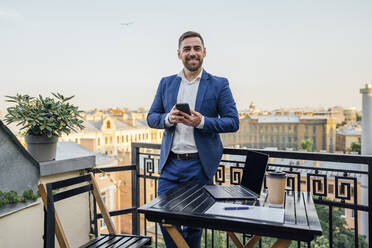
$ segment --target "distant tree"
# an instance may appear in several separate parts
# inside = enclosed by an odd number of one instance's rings
[[[346,123],[346,121],[342,121],[344,122],[338,123],[336,124],[336,128],[338,128],[344,126]]]
[[[313,144],[312,140],[308,139],[305,139],[307,140],[302,141],[300,145],[300,147],[308,152],[311,152],[313,149],[312,150]]]
[[[361,115],[357,113],[356,116],[356,121],[361,121],[362,117]]]
[[[335,207],[332,212],[333,232],[333,247],[354,247],[354,233],[351,229],[346,227],[346,221],[344,217],[342,217],[344,214],[344,209]],[[329,242],[328,238],[329,236],[329,210],[328,206],[317,204],[316,207],[318,215],[323,231],[323,236],[319,237],[312,242],[313,246],[311,247],[329,247]],[[359,238],[359,247],[363,248],[367,248],[368,244],[364,236],[359,235],[358,240]]]
[[[341,216],[343,216],[345,212],[343,208],[334,207],[332,211],[333,233],[333,247],[346,248],[350,247],[354,247],[355,237],[353,230],[347,227],[345,218]],[[317,212],[324,235],[316,237],[311,243],[311,247],[320,248],[325,248],[329,247],[329,206],[317,204],[316,207]],[[227,238],[226,232],[214,230],[214,247],[226,247],[227,242],[226,238]],[[261,239],[261,248],[267,248],[271,247],[277,239],[275,238],[264,237]],[[359,235],[358,239],[360,248],[367,248],[368,246],[365,236]],[[207,236],[207,247],[211,247],[212,241],[212,233],[209,229]],[[286,247],[291,248],[298,248],[298,241],[293,241]],[[230,238],[228,248],[236,247]],[[238,239],[241,241],[243,240],[243,234],[237,234]],[[205,236],[203,232],[202,239],[202,247],[204,247],[204,240]],[[254,248],[260,247],[257,243]],[[164,247],[163,244],[158,247]],[[301,246],[302,247],[303,243],[302,241]]]
[[[214,231],[214,247],[227,247],[227,236],[226,232],[215,230]],[[207,247],[212,247],[212,231],[210,230],[208,230],[207,237]],[[205,241],[205,228],[202,235],[202,239],[201,241],[202,247],[204,247]],[[232,240],[230,238],[228,248],[232,248],[236,247]],[[243,235],[239,233],[236,234],[238,238],[242,243],[243,237]]]
[[[350,247],[354,247],[354,232],[350,229],[346,227],[346,221],[342,216],[344,213],[344,209],[338,208],[333,208],[332,216],[333,226],[333,247],[346,248]],[[323,231],[323,235],[318,237],[311,242],[311,247],[320,248],[325,248],[329,247],[329,210],[328,206],[318,204],[316,207],[318,215]],[[275,239],[271,238],[263,238],[262,245],[263,248],[270,248],[275,241]],[[368,244],[364,236],[359,235],[359,248],[367,248]],[[298,242],[292,241],[288,248],[298,248]]]
[[[354,143],[351,144],[350,151],[354,152],[358,152],[358,154],[361,154],[361,144],[359,143],[352,142]]]

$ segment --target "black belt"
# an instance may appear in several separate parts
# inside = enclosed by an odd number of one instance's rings
[[[197,153],[192,153],[178,154],[174,153],[171,151],[169,156],[172,158],[174,158],[180,160],[184,160],[197,159],[199,158],[199,154]]]

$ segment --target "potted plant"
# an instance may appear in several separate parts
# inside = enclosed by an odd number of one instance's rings
[[[85,127],[82,125],[83,121],[80,115],[81,111],[75,106],[67,102],[75,96],[65,97],[58,93],[52,93],[54,98],[49,97],[43,98],[40,94],[37,98],[26,95],[6,96],[7,102],[11,102],[16,104],[15,106],[7,108],[7,113],[5,116],[5,120],[7,124],[14,123],[24,126],[20,129],[24,131],[28,151],[33,155],[35,159],[41,162],[46,161],[55,160],[58,137],[64,133],[69,134],[72,130],[76,131],[77,128],[82,129]]]

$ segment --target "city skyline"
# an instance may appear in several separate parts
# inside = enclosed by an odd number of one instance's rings
[[[172,1],[148,2],[113,1],[108,3],[87,1],[68,2],[28,1],[4,1],[0,2],[0,28],[1,32],[0,81],[1,86],[0,109],[5,111],[7,105],[4,95],[26,94],[50,96],[50,92],[59,92],[65,95],[76,95],[72,102],[84,110],[97,108],[124,107],[135,109],[140,107],[149,108],[161,77],[179,72],[183,68],[176,55],[178,37],[183,31],[192,30],[200,32],[204,37],[207,50],[204,67],[210,73],[228,78],[239,110],[247,109],[252,100],[260,110],[299,106],[324,107],[332,106],[355,107],[360,111],[362,98],[359,89],[372,81],[370,66],[372,35],[372,3],[365,1],[311,1],[252,2],[239,1],[229,5],[222,1],[189,2],[181,4]]]

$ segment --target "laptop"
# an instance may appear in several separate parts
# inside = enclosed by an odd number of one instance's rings
[[[265,154],[251,151],[247,151],[246,161],[243,170],[243,175],[241,181],[241,185],[205,185],[204,187],[212,197],[218,200],[252,200],[257,199],[260,195],[265,172],[266,170],[269,156]]]

